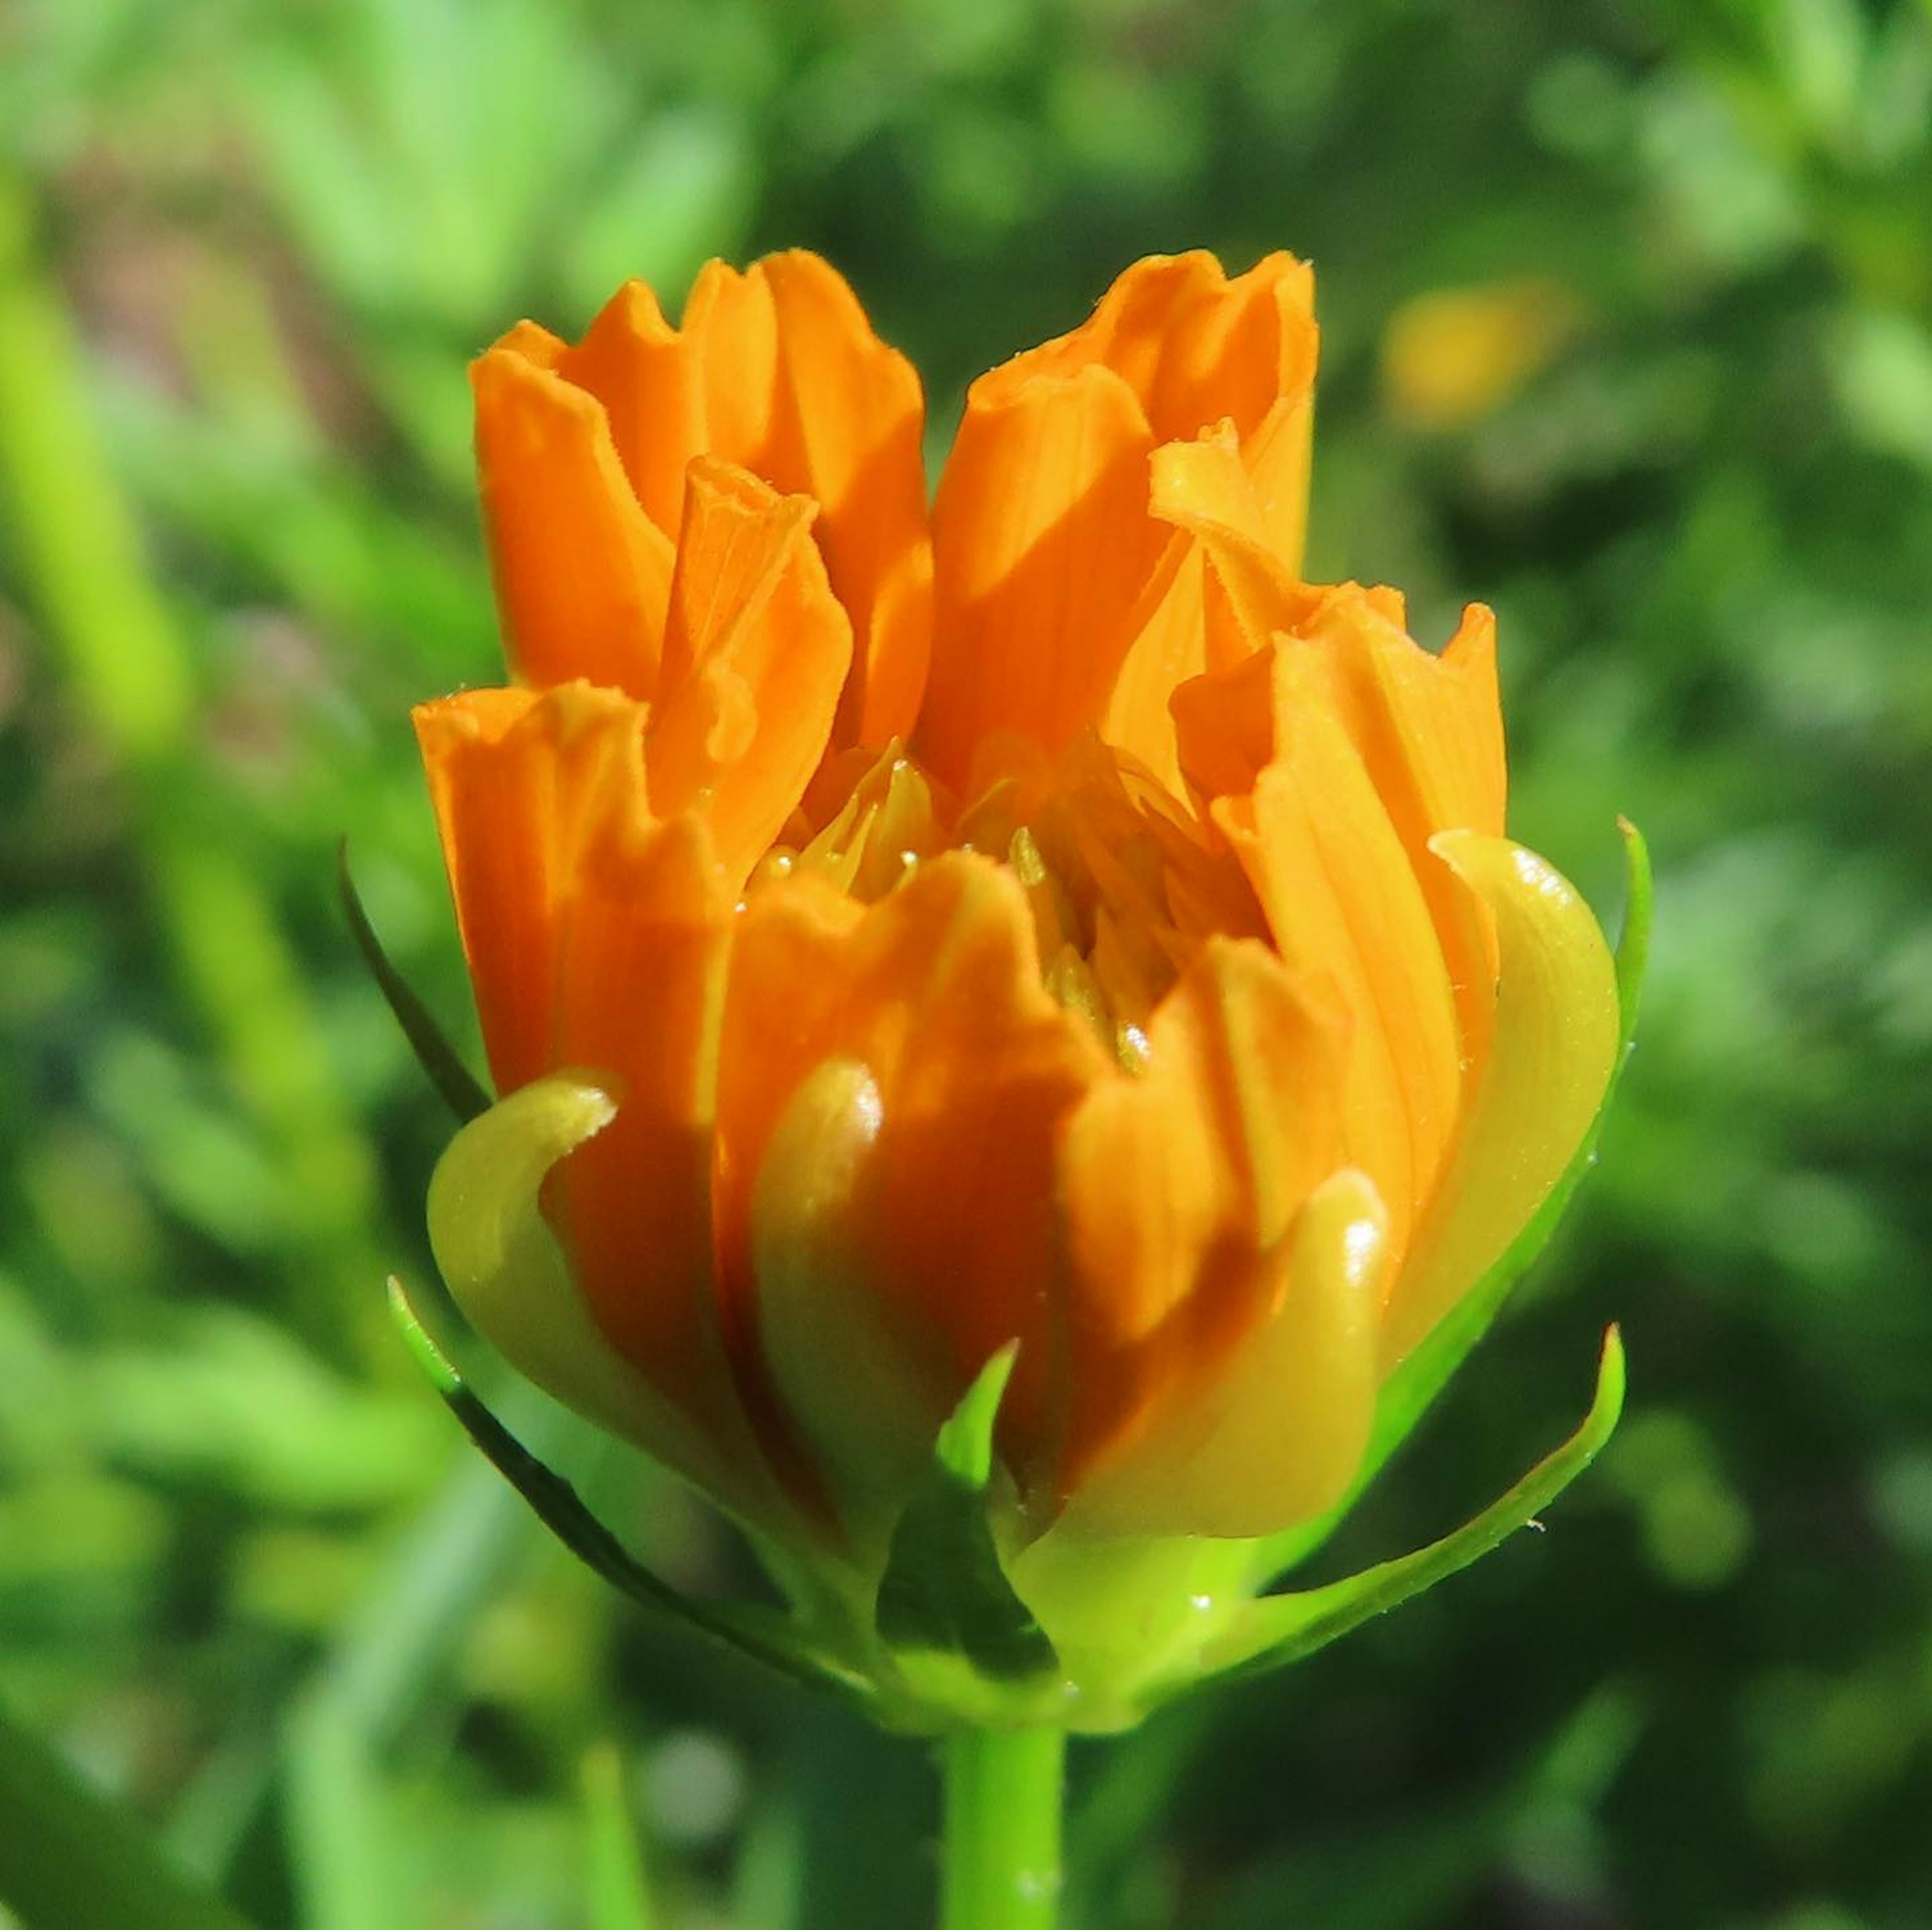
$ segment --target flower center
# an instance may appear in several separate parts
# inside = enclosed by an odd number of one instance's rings
[[[880,900],[928,858],[950,850],[978,851],[1006,865],[1023,888],[1032,914],[1042,982],[1060,1004],[1082,1017],[1129,1071],[1142,1068],[1152,1011],[1206,939],[1214,935],[1264,937],[1265,922],[1237,859],[1219,832],[1133,759],[1088,733],[1056,760],[1017,739],[996,747],[974,802],[961,810],[944,787],[901,748],[837,760],[823,772],[780,841],[760,862],[747,885],[747,895],[794,877],[814,874],[862,904]]]

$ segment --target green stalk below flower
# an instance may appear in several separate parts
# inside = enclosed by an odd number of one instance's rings
[[[941,1930],[1051,1930],[1058,1920],[1065,1734],[1056,1727],[1017,1730],[969,1729],[953,1733],[941,1745],[944,1791]]]

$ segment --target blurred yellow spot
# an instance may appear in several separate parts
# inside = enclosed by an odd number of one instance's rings
[[[1453,428],[1478,420],[1505,402],[1544,368],[1574,332],[1582,312],[1575,296],[1560,285],[1546,280],[1520,280],[1464,289],[1435,291],[1414,298],[1396,311],[1384,333],[1381,361],[1384,406],[1393,418],[1429,430]]]

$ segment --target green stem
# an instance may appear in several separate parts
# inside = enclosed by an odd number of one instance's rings
[[[942,1930],[1052,1930],[1058,1918],[1064,1733],[1050,1728],[962,1731],[947,1738],[942,1748],[944,1800]]]

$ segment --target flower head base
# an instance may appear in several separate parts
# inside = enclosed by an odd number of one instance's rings
[[[1308,270],[1282,256],[1232,279],[1207,255],[1146,260],[1120,278],[1087,325],[980,380],[928,514],[920,385],[824,262],[797,253],[703,274],[676,330],[640,286],[622,290],[574,346],[524,323],[477,363],[478,442],[490,547],[516,683],[425,705],[416,715],[500,1104],[457,1140],[431,1201],[439,1260],[471,1317],[526,1372],[696,1481],[836,1601],[870,1602],[914,1508],[941,1425],[998,1359],[983,1494],[1008,1578],[1088,1674],[1134,1669],[1069,1577],[1136,1573],[1169,1602],[1186,1572],[1247,1572],[1251,1542],[1319,1515],[1358,1474],[1386,1379],[1502,1256],[1573,1161],[1610,1080],[1620,1030],[1616,974],[1594,919],[1560,877],[1504,835],[1504,766],[1490,614],[1474,607],[1439,656],[1412,641],[1395,592],[1300,580],[1316,333]]]

